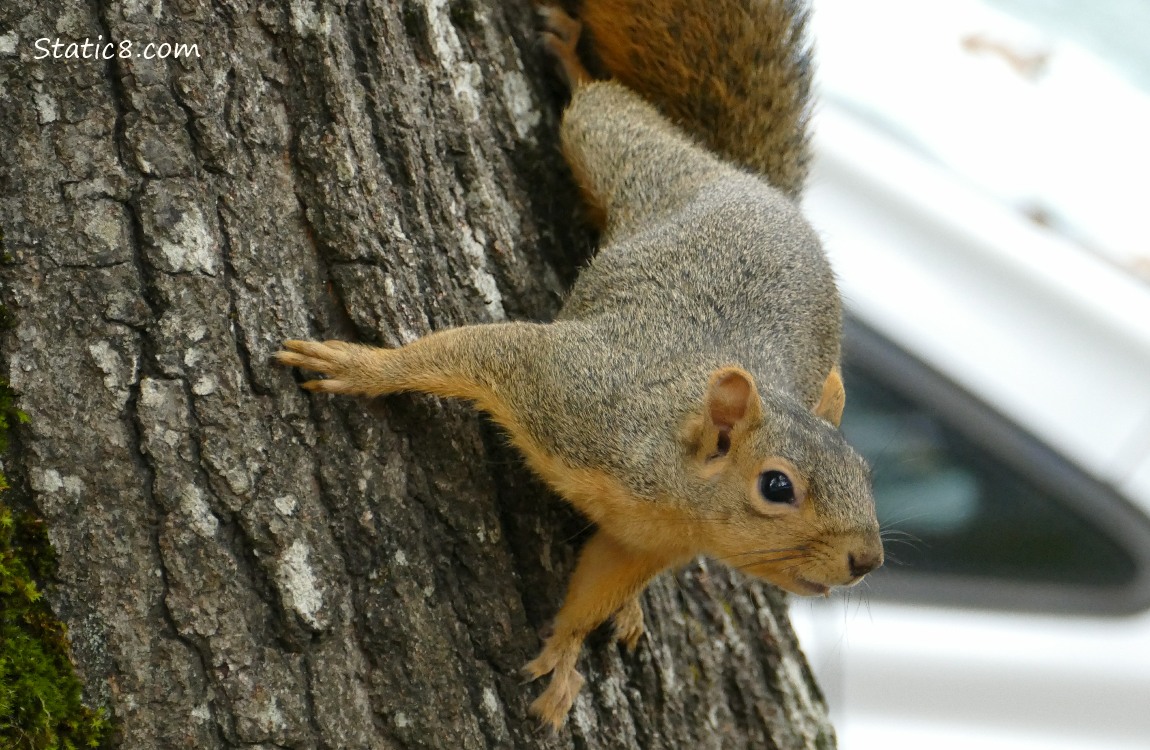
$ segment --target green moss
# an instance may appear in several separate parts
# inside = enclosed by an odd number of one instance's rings
[[[111,729],[103,711],[94,711],[81,704],[81,687],[71,664],[65,628],[55,617],[42,597],[37,583],[53,575],[55,558],[43,521],[26,512],[15,510],[0,500],[0,747],[15,750],[68,750],[100,747]],[[14,407],[12,391],[0,380],[0,454],[7,449],[7,430],[16,423],[27,423],[28,416]],[[0,499],[8,486],[0,472]]]
[[[7,431],[15,424],[27,424],[29,420],[28,415],[14,407],[14,395],[5,381],[0,380],[0,455],[6,452],[8,445]],[[6,490],[7,484],[0,472],[0,491]]]

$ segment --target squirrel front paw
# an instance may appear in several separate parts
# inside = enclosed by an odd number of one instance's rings
[[[629,651],[633,652],[637,646],[640,639],[645,632],[644,620],[641,606],[636,596],[623,605],[613,618],[613,633],[615,640],[623,644]]]
[[[364,351],[369,347],[336,340],[321,342],[294,340],[286,340],[284,344],[285,349],[275,353],[273,358],[282,365],[296,367],[325,375],[325,379],[309,380],[301,386],[313,391],[350,395],[361,395],[369,391],[362,375]]]
[[[574,667],[582,646],[583,638],[573,635],[564,636],[552,635],[546,642],[540,654],[521,669],[524,675],[530,682],[550,673],[551,679],[546,689],[530,706],[529,712],[557,731],[563,726],[574,700],[586,680]]]

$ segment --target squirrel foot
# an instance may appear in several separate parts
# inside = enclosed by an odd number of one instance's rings
[[[633,652],[637,646],[641,637],[645,632],[643,612],[637,596],[625,603],[613,617],[614,623],[613,630],[614,638],[625,646],[629,652]]]
[[[529,712],[557,731],[563,726],[575,698],[585,681],[582,675],[574,668],[582,647],[583,638],[571,633],[564,637],[553,635],[548,638],[540,654],[533,660],[523,667],[522,672],[531,681],[550,673],[552,676],[547,688],[530,706]]]
[[[540,34],[541,42],[558,64],[562,77],[571,91],[592,81],[592,77],[581,61],[576,50],[582,28],[582,24],[562,9],[551,5],[541,5],[536,9],[544,27]]]
[[[306,381],[302,386],[310,390],[330,393],[354,395],[363,393],[365,389],[354,384],[361,366],[362,354],[359,350],[368,350],[364,346],[336,340],[320,342],[297,340],[284,341],[285,350],[275,353],[274,357],[277,362],[283,365],[297,367],[326,375],[325,379]]]

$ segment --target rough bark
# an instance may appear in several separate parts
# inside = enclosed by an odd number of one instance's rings
[[[703,562],[655,582],[644,599],[649,635],[631,656],[601,635],[590,640],[580,666],[589,680],[564,732],[551,738],[525,712],[539,686],[521,686],[517,670],[540,646],[537,633],[557,608],[586,525],[528,474],[497,430],[464,406],[413,395],[366,402],[309,395],[268,357],[286,337],[340,337],[393,345],[442,327],[500,319],[548,319],[589,246],[555,142],[558,97],[533,36],[533,16],[527,0],[365,0],[328,4],[308,0],[6,0],[0,8],[0,230],[5,254],[0,298],[16,325],[0,334],[0,376],[8,377],[32,423],[18,431],[6,467],[17,499],[46,518],[61,564],[49,598],[67,626],[89,699],[112,710],[121,748],[445,748],[449,747],[800,748],[834,746],[821,697],[796,646],[779,593]],[[196,44],[198,59],[34,59],[44,38],[81,41]]]

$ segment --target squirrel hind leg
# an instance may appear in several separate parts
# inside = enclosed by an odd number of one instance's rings
[[[529,712],[557,732],[562,727],[585,680],[575,667],[583,642],[582,635],[573,635],[566,638],[558,638],[553,635],[539,656],[523,668],[522,672],[529,681],[551,673],[551,678],[546,690],[530,705]]]
[[[537,9],[543,28],[540,34],[540,40],[547,51],[556,62],[560,74],[570,91],[592,82],[593,78],[579,57],[577,48],[582,29],[582,23],[562,9],[552,5],[539,5]]]

